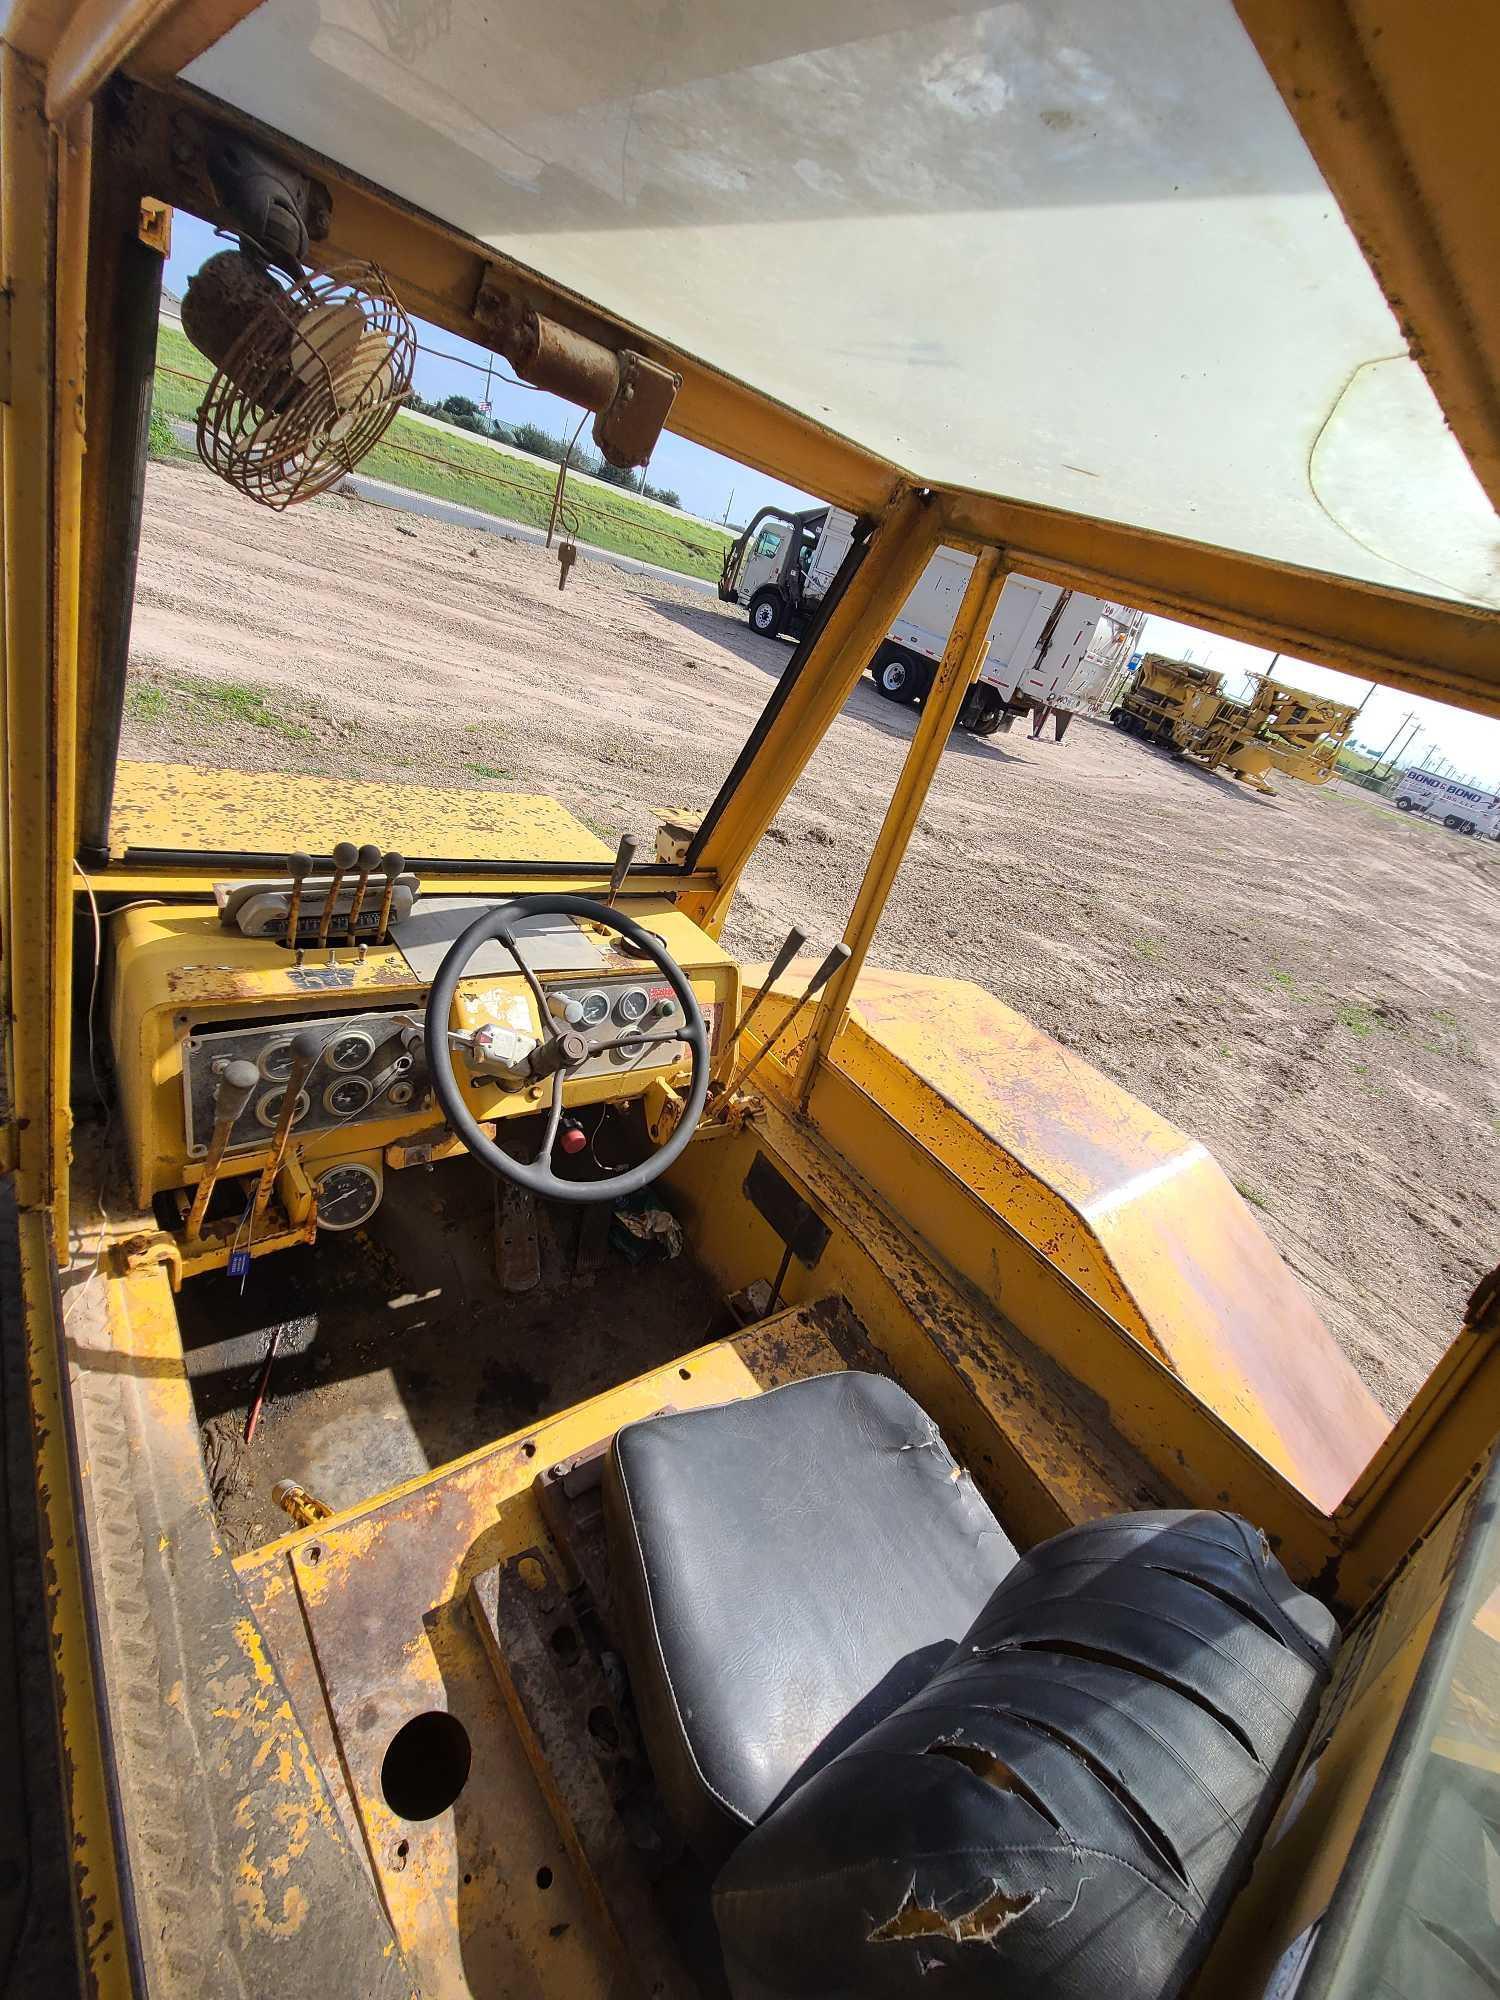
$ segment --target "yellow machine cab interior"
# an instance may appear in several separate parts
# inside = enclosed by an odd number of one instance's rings
[[[0,9],[3,229],[5,1456],[14,1592],[0,1701],[15,1718],[0,1897],[8,1991],[138,1995],[1100,1996],[1479,1996],[1500,1991],[1500,1274],[1481,1283],[1431,1378],[1393,1426],[1207,1149],[975,985],[880,967],[876,932],[1009,574],[1075,587],[1490,714],[1500,712],[1500,301],[1492,245],[1500,143],[1480,90],[1500,65],[1500,13],[1372,0],[764,5],[516,7],[502,0],[16,0]],[[182,331],[212,374],[192,424],[227,536],[296,527],[381,441],[410,391],[419,323],[469,340],[580,411],[606,465],[641,469],[667,429],[854,514],[850,551],[707,808],[624,838],[595,800],[402,783],[392,742],[376,775],[323,777],[120,755],[165,247],[175,214],[223,235],[181,303]],[[721,941],[742,874],[937,549],[973,563],[841,938],[791,934],[771,964],[745,965]],[[1260,762],[1327,777],[1334,721],[1271,681],[1282,731]],[[1060,266],[1152,273],[1150,311],[1078,311],[1057,296]],[[351,611],[349,672],[379,691],[380,644]]]

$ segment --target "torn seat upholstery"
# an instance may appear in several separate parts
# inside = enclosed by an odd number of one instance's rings
[[[835,2000],[937,1992],[1025,2000],[1172,2000],[1189,1981],[1247,1868],[1316,1711],[1338,1636],[1329,1612],[1294,1586],[1259,1534],[1236,1516],[1209,1512],[1141,1512],[1076,1526],[1018,1558],[917,1407],[891,1382],[852,1374],[793,1384],[748,1402],[634,1424],[616,1438],[606,1481],[615,1586],[639,1710],[660,1783],[688,1834],[712,1860],[734,1847],[715,1885],[715,1913],[735,2000]]]

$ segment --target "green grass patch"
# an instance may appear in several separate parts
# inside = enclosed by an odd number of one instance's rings
[[[1264,1199],[1245,1181],[1235,1178],[1232,1183],[1236,1190],[1247,1203],[1258,1210],[1267,1211],[1268,1205]]]
[[[1336,1010],[1336,1021],[1357,1037],[1368,1038],[1376,1025],[1384,1025],[1380,1018],[1366,1002],[1350,1000],[1341,1003]]]
[[[312,731],[279,712],[267,698],[267,692],[242,683],[200,681],[191,677],[169,676],[158,682],[133,682],[127,689],[126,710],[133,719],[148,725],[177,718],[192,721],[234,721],[294,741],[311,741]]]
[[[381,442],[361,463],[361,472],[413,491],[473,508],[502,519],[545,528],[551,511],[557,468],[544,461],[497,450],[459,430],[436,429],[399,414]],[[718,577],[729,534],[618,490],[584,485],[570,479],[563,505],[576,538],[684,574],[709,579]],[[166,416],[192,421],[209,377],[208,365],[176,327],[165,321],[159,326],[154,401]]]
[[[1141,938],[1132,939],[1133,947],[1140,956],[1149,961],[1159,960],[1161,956],[1161,946],[1153,940]]]
[[[129,684],[126,696],[126,711],[133,719],[148,725],[166,720],[170,711],[168,696],[164,688],[148,683]]]
[[[510,775],[507,771],[484,763],[468,763],[466,767],[471,773],[483,778],[501,781],[507,781]]]

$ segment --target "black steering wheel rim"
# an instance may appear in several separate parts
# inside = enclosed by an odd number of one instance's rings
[[[525,895],[485,909],[449,948],[431,984],[425,1018],[426,1057],[433,1089],[449,1125],[471,1153],[502,1178],[542,1197],[582,1203],[617,1199],[649,1185],[680,1156],[693,1135],[705,1103],[710,1076],[710,1060],[706,1026],[692,985],[660,939],[619,911],[589,897],[565,893]],[[488,941],[503,940],[521,965],[511,930],[518,921],[537,915],[559,915],[593,921],[617,932],[653,963],[671,987],[683,1015],[681,1038],[691,1052],[692,1072],[684,1110],[672,1135],[640,1165],[596,1182],[563,1181],[550,1168],[550,1145],[535,1162],[524,1162],[507,1153],[483,1132],[459,1085],[448,1040],[449,1020],[457,988],[478,948]],[[560,1104],[564,1072],[554,1072],[553,1087]],[[544,1035],[551,1024],[541,1021]]]

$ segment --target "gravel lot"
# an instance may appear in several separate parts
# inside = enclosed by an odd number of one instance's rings
[[[1500,849],[1407,821],[1356,788],[1283,785],[1273,801],[1081,720],[1063,742],[954,737],[891,900],[874,952],[879,962],[975,979],[1214,1149],[1388,1412],[1403,1406],[1458,1326],[1467,1292],[1495,1259],[1500,1178]],[[124,743],[126,756],[553,793],[609,840],[628,827],[651,836],[654,807],[707,805],[790,652],[753,636],[742,616],[694,592],[580,561],[560,594],[555,560],[541,550],[331,497],[281,517],[247,506],[194,466],[150,468]],[[794,919],[819,943],[839,934],[915,719],[864,681],[851,699],[747,872],[727,938],[745,956],[767,956]]]

